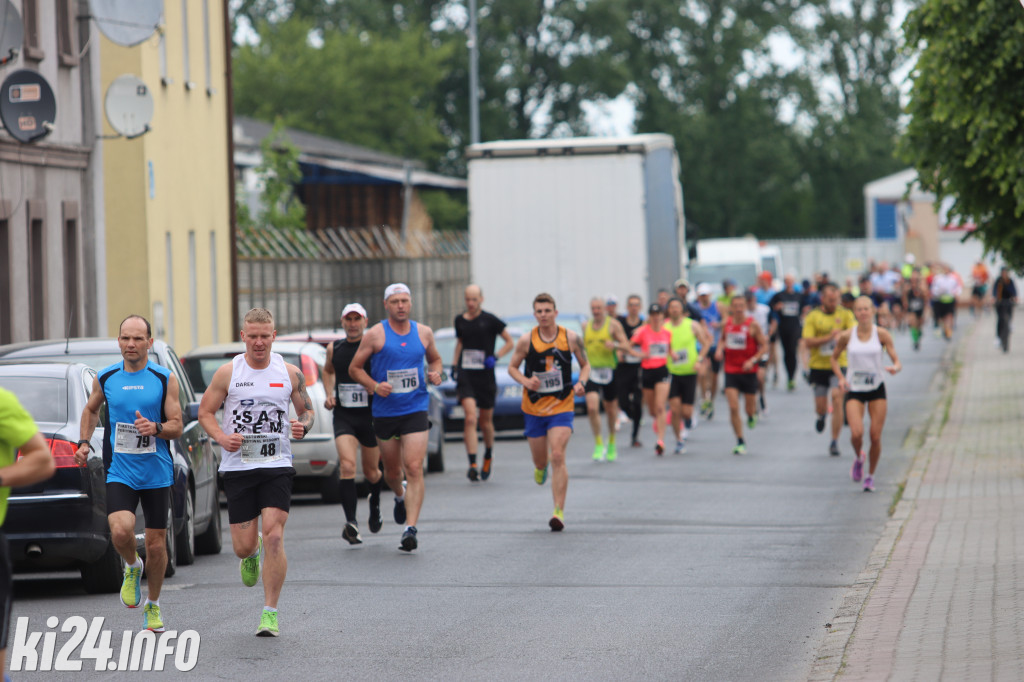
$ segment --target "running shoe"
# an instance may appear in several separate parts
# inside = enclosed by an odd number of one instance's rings
[[[686,429],[693,429],[695,426],[694,420],[691,418],[684,418],[684,425]]]
[[[862,452],[861,456],[856,457],[851,469],[850,473],[852,481],[856,482],[860,482],[862,478],[863,472],[864,457]]]
[[[269,611],[264,609],[261,614],[260,623],[255,636],[264,637],[277,637],[279,634],[278,619],[278,613],[275,611]]]
[[[746,454],[746,449],[745,444],[740,443],[735,446],[732,451],[732,454],[737,455],[741,455]]]
[[[766,406],[764,397],[763,395],[759,395],[758,397],[759,401],[759,407],[762,412],[766,410]]]
[[[360,544],[363,542],[357,526],[352,523],[346,523],[343,529],[342,538],[352,545]]]
[[[603,445],[595,445],[593,453],[593,460],[596,462],[600,462],[604,461],[605,457],[605,449]]]
[[[674,450],[674,454],[679,455],[686,453],[686,448],[685,441],[679,440],[677,443]]]
[[[840,452],[836,441],[834,440],[830,442],[829,451],[830,456],[840,456]]]
[[[488,456],[484,456],[483,463],[481,472],[480,477],[482,481],[486,481],[490,478],[492,463],[492,457]]]
[[[159,605],[152,603],[148,603],[143,606],[144,622],[144,629],[159,633],[165,630],[161,617],[160,609]]]
[[[125,606],[129,608],[137,608],[141,601],[141,589],[140,585],[143,568],[140,557],[140,566],[136,568],[125,566],[123,581],[120,593],[120,599]]]
[[[404,498],[399,500],[396,496],[393,513],[393,517],[396,524],[404,525],[406,520],[407,516]]]
[[[863,487],[863,492],[872,492],[875,490],[873,482],[873,478],[870,474],[864,478]]]
[[[630,445],[634,448],[642,448],[642,442],[638,440],[633,440],[632,445]]]
[[[757,417],[753,415],[748,416],[747,425],[748,429],[754,429],[757,424]]]
[[[263,550],[262,535],[259,533],[257,552],[255,556],[247,557],[240,560],[240,571],[243,584],[250,587],[255,585],[259,581],[261,568],[261,563],[263,556]]]
[[[470,466],[467,472],[467,477],[469,481],[474,482],[479,481],[479,474],[476,466]]]
[[[375,492],[372,491],[368,497],[370,512],[368,522],[368,526],[371,533],[376,533],[380,531],[382,526],[382,516],[380,506],[380,494],[379,490]]]
[[[564,513],[562,509],[556,507],[550,520],[549,521],[549,526],[553,532],[563,531],[564,527]]]
[[[826,415],[818,415],[815,424],[815,428],[816,432],[820,433],[824,430],[826,422]]]
[[[701,402],[700,415],[707,417],[708,413],[711,409],[711,401],[706,399]]]
[[[791,392],[795,390],[796,386],[796,384],[794,380],[788,380],[787,383],[787,391]]]
[[[538,485],[542,485],[546,482],[548,474],[549,467],[547,466],[543,469],[539,469],[535,468],[534,477],[535,481]]]
[[[714,404],[709,402],[709,406],[708,411],[706,415],[706,419],[710,421],[713,418],[714,414]]]
[[[613,442],[608,444],[606,454],[606,458],[608,462],[612,462],[616,461],[617,457],[617,453],[616,444]]]
[[[399,549],[403,551],[410,552],[416,549],[418,545],[417,538],[417,530],[415,526],[411,526],[405,530],[401,538],[401,543]]]
[[[660,439],[656,444],[655,449],[656,454],[659,456],[663,455],[665,448],[663,443]]]

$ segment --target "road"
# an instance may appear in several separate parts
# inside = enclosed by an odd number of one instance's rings
[[[263,599],[261,587],[243,588],[228,538],[221,556],[202,557],[168,581],[160,602],[169,629],[195,630],[202,636],[196,667],[189,675],[175,670],[170,657],[163,678],[266,679],[286,672],[291,679],[589,679],[797,680],[806,677],[829,617],[874,547],[915,448],[909,429],[923,426],[939,397],[931,384],[946,345],[929,334],[918,354],[901,334],[896,341],[906,369],[889,382],[890,411],[876,493],[867,494],[849,480],[851,450],[844,430],[841,458],[827,456],[827,435],[814,433],[810,389],[803,383],[795,393],[769,390],[769,413],[748,437],[748,455],[733,456],[726,402],[720,396],[714,420],[697,426],[686,455],[656,457],[651,449],[623,449],[618,463],[592,463],[592,443],[585,417],[578,417],[569,452],[570,485],[564,533],[549,532],[550,489],[535,485],[525,440],[499,440],[492,480],[474,485],[466,481],[461,443],[446,443],[447,472],[428,476],[426,502],[419,526],[420,549],[411,555],[397,551],[400,531],[390,519],[391,495],[384,495],[385,526],[378,536],[368,533],[365,499],[358,508],[365,544],[352,548],[340,539],[342,509],[310,499],[296,500],[285,534],[290,569],[280,604],[282,634],[277,640],[253,637]],[[74,578],[52,577],[18,579],[13,617],[28,616],[31,630],[43,630],[47,616],[105,616],[116,653],[123,631],[138,629],[143,614],[123,608],[115,595],[87,596]],[[45,674],[46,679],[103,679],[116,673]],[[640,431],[646,444],[654,444],[649,423]]]

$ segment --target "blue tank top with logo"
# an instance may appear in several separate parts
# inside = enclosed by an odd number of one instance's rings
[[[98,377],[107,405],[104,441],[104,460],[110,462],[106,482],[118,482],[137,490],[167,487],[173,484],[173,467],[168,441],[156,436],[143,436],[134,429],[137,411],[149,421],[166,422],[164,406],[170,374],[169,370],[150,361],[141,371],[127,372],[122,361],[101,370]]]
[[[410,332],[405,335],[397,334],[386,319],[382,324],[385,335],[385,341],[381,350],[373,355],[370,375],[377,383],[386,381],[392,385],[392,392],[388,397],[375,396],[372,402],[372,413],[374,417],[393,417],[406,415],[427,410],[429,403],[424,367],[425,349],[420,339],[416,321],[410,321]]]

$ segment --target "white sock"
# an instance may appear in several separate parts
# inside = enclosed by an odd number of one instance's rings
[[[273,607],[268,606],[264,606],[264,611],[275,613],[277,612],[277,609]]]
[[[398,496],[396,494],[395,499],[395,501],[398,502],[403,502],[404,500],[404,495]]]
[[[143,563],[140,556],[137,553],[134,563],[130,564],[129,567],[132,568],[141,568],[143,567]]]
[[[146,603],[146,605],[152,604],[158,606],[159,608],[159,600],[154,600],[147,598]]]
[[[412,528],[413,528],[413,526],[407,525],[405,527],[405,531],[407,531]]]

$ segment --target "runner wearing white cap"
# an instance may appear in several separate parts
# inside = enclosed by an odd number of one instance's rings
[[[323,381],[327,397],[324,406],[333,411],[334,432],[340,470],[339,493],[346,521],[341,537],[351,544],[362,543],[356,518],[357,494],[355,481],[357,449],[361,449],[363,473],[369,487],[368,499],[370,510],[368,525],[371,532],[376,534],[381,528],[380,495],[383,479],[380,469],[380,452],[373,426],[369,395],[364,387],[352,379],[349,373],[349,366],[362,339],[367,323],[367,313],[360,303],[350,303],[342,310],[341,321],[347,338],[335,341],[327,347],[326,361],[323,368]],[[402,495],[402,477],[387,481],[397,495]]]
[[[375,432],[379,442],[385,477],[390,481],[400,479],[403,467],[407,483],[405,495],[396,496],[394,515],[396,524],[405,524],[400,546],[403,551],[413,551],[418,545],[416,525],[424,497],[423,461],[426,455],[430,424],[428,418],[429,398],[426,387],[426,380],[435,385],[441,384],[442,360],[436,348],[432,329],[410,319],[411,293],[407,284],[395,283],[385,289],[386,319],[370,328],[364,335],[349,367],[350,376],[356,382],[363,385],[373,398],[371,406]],[[372,365],[367,372],[367,364],[372,355]],[[429,366],[424,369],[424,359]]]

